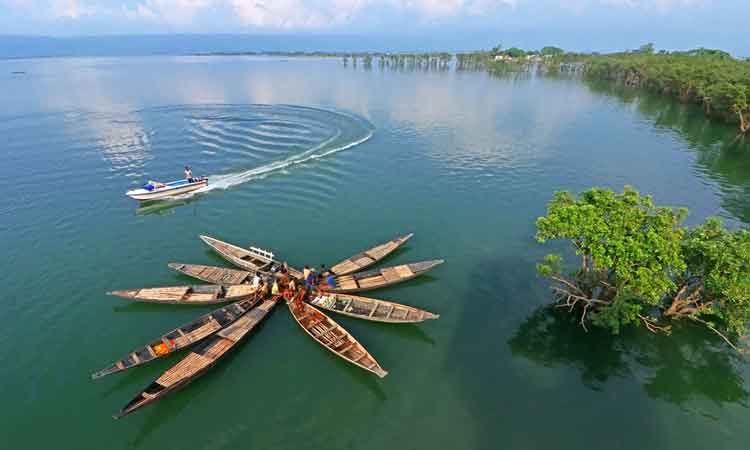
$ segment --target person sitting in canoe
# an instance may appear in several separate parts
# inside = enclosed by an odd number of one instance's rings
[[[185,166],[185,172],[184,170],[185,175],[185,179],[190,183],[192,183],[195,181],[194,180],[191,168],[189,166]]]
[[[264,280],[261,279],[259,283],[258,292],[260,293],[261,297],[262,298],[266,298],[268,295],[268,287]]]
[[[336,284],[335,277],[332,272],[329,271],[325,281],[329,289],[330,287],[331,289],[336,287]]]
[[[310,273],[310,269],[308,265],[305,265],[303,269],[303,280],[305,280],[306,281]]]
[[[316,275],[314,267],[313,269],[309,269],[309,271],[305,281],[306,288],[312,288],[316,283],[317,278]]]
[[[317,275],[315,284],[318,285],[325,279],[325,274],[326,276],[327,270],[325,264],[320,264],[320,269]]]

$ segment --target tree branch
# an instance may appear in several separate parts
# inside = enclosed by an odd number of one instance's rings
[[[740,353],[744,353],[744,351],[740,349],[732,343],[730,339],[719,331],[706,321],[694,316],[689,316],[693,320],[699,322],[703,324],[719,336],[730,346],[735,350]]]
[[[662,333],[668,334],[672,328],[669,326],[660,326],[656,324],[656,320],[648,316],[645,316],[639,313],[638,316],[643,322],[648,330],[649,331],[655,334]]]

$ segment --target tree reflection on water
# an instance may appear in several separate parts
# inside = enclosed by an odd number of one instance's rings
[[[688,324],[677,324],[671,336],[654,335],[643,329],[632,329],[619,336],[613,336],[604,330],[591,330],[587,333],[578,324],[574,316],[561,309],[546,306],[538,309],[522,324],[508,342],[512,354],[522,356],[547,367],[570,366],[580,369],[582,382],[592,389],[599,390],[611,379],[617,377],[631,377],[638,380],[649,397],[684,406],[690,401],[702,397],[720,405],[731,403],[740,403],[745,406],[750,395],[744,381],[741,355],[722,344],[721,339]]]
[[[684,104],[650,92],[602,82],[585,82],[586,86],[594,92],[616,97],[624,103],[635,105],[637,112],[652,122],[655,128],[676,132],[684,141],[688,147],[696,153],[695,168],[705,176],[717,182],[721,191],[722,206],[739,220],[746,223],[750,223],[750,138],[737,135],[735,126],[720,123],[706,118],[701,109],[694,105]]]

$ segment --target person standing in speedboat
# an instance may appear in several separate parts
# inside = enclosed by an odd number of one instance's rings
[[[190,183],[191,183],[194,181],[192,171],[190,167],[189,166],[185,166],[185,172],[184,170],[185,175],[185,179]]]

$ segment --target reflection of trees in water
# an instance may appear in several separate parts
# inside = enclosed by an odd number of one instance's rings
[[[512,354],[522,356],[547,367],[572,366],[580,370],[583,383],[592,389],[601,390],[605,383],[613,377],[626,377],[639,379],[648,397],[664,400],[682,406],[694,399],[705,398],[717,404],[738,403],[745,405],[750,395],[744,383],[742,357],[735,352],[728,351],[717,338],[695,327],[688,325],[677,327],[670,337],[653,335],[642,330],[637,330],[618,336],[613,336],[602,330],[583,331],[571,315],[551,307],[542,307],[534,312],[518,329],[508,342]]]
[[[586,85],[595,92],[617,97],[624,103],[635,105],[639,113],[651,120],[656,128],[677,132],[680,136],[696,154],[696,168],[711,179],[717,181],[722,192],[722,206],[737,218],[746,223],[750,222],[750,140],[743,136],[738,136],[734,127],[709,120],[697,106],[684,104],[652,93],[603,82],[594,82],[586,81]]]
[[[366,53],[346,55],[342,56],[342,62],[345,67],[349,65],[351,59],[351,67],[355,69],[358,67],[359,60],[365,70],[372,70],[374,62],[380,70],[405,71],[409,72],[418,71],[426,72],[433,71],[446,71],[450,69],[453,56],[448,53],[443,52],[439,53]]]

